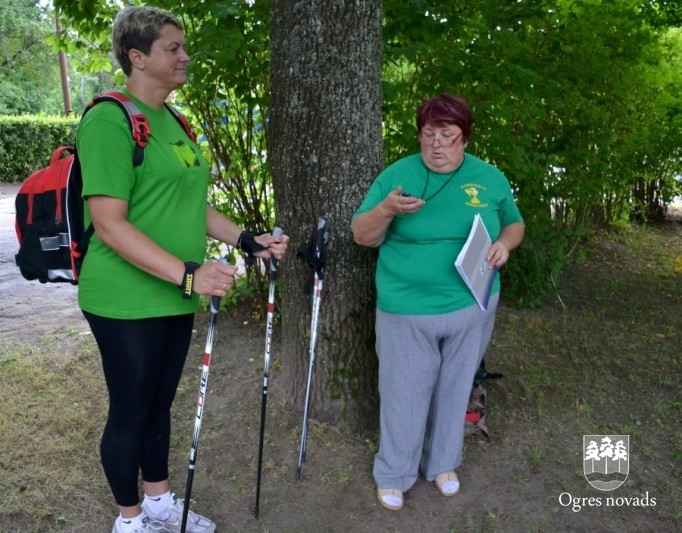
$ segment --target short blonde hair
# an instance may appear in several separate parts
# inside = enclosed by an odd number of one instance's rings
[[[158,40],[162,27],[169,24],[176,27],[182,31],[182,26],[175,16],[164,10],[149,6],[130,6],[120,10],[114,21],[113,28],[113,51],[116,58],[125,75],[129,76],[132,71],[132,65],[129,58],[130,49],[137,49],[146,55],[150,53],[153,42]]]

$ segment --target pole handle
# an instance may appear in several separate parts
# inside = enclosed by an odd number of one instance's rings
[[[219,296],[212,296],[210,300],[210,311],[213,315],[219,313],[221,297]],[[217,262],[224,264],[229,264],[229,260],[225,257],[221,257]]]
[[[277,272],[278,268],[278,261],[275,257],[271,255],[270,260],[270,269],[271,273]],[[276,224],[272,231],[272,236],[281,236],[285,233],[282,227]]]

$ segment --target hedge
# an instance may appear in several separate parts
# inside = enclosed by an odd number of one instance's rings
[[[7,182],[19,182],[24,180],[34,171],[47,165],[53,152],[57,147],[65,145],[73,146],[79,118],[36,116],[0,116],[0,181]]]

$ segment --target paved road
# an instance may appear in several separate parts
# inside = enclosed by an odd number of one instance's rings
[[[22,277],[13,258],[19,247],[14,228],[15,214],[14,201],[19,185],[0,183],[0,338],[15,338],[30,341],[41,335],[59,328],[73,328],[79,332],[88,330],[88,326],[77,306],[77,288],[67,283],[42,284],[37,281],[27,281]]]

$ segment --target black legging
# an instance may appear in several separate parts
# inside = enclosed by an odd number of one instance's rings
[[[104,374],[109,394],[109,411],[101,442],[100,453],[104,470],[117,504],[121,506],[132,506],[139,503],[138,478],[141,469],[143,481],[156,482],[168,480],[168,462],[170,435],[170,410],[182,372],[191,339],[194,314],[143,319],[111,319],[84,312],[100,350]]]

